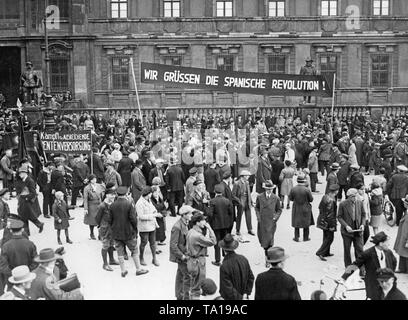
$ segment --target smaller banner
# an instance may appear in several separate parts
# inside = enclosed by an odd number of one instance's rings
[[[317,96],[330,97],[334,94],[332,86],[325,77],[321,76],[294,75],[292,74],[272,74],[243,72],[225,71],[175,66],[147,63],[141,62],[141,83],[165,84],[166,86],[229,92],[245,93],[269,96]]]
[[[92,150],[91,130],[81,130],[83,131],[67,132],[40,132],[40,138],[42,143],[43,149],[45,153],[52,153],[75,154],[91,154]]]

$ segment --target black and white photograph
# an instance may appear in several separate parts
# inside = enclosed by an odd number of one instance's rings
[[[344,300],[407,300],[408,292],[408,0],[0,0],[0,300],[108,300],[147,301],[139,305],[158,318],[248,317],[256,313],[255,301]]]

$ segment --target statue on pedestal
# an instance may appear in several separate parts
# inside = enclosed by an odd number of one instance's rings
[[[313,66],[313,62],[314,60],[309,57],[308,56],[305,60],[306,64],[305,66],[302,66],[299,74],[302,75],[311,75],[316,76],[317,74],[317,72],[315,66]],[[303,103],[305,104],[307,99],[307,103],[311,103],[311,96],[304,96],[303,99]]]
[[[37,89],[41,87],[42,87],[41,79],[37,76],[36,72],[33,69],[33,65],[31,62],[27,62],[26,65],[26,69],[23,73],[21,77],[21,86],[23,90],[24,99],[23,103],[30,103],[33,99],[37,105],[38,103],[38,98]]]

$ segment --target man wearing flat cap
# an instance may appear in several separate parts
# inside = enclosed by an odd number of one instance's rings
[[[231,224],[233,213],[233,209],[231,205],[229,200],[222,195],[223,187],[219,184],[214,187],[215,193],[215,197],[210,200],[208,216],[209,216],[209,222],[211,226],[214,231],[217,241],[217,244],[215,244],[215,260],[211,263],[219,267],[221,258],[220,253],[220,247],[218,246],[218,242],[222,240],[229,231]]]
[[[280,247],[272,247],[267,250],[267,259],[268,263],[271,267],[268,271],[258,274],[255,283],[255,300],[282,300],[286,301],[297,300],[301,300],[297,285],[295,278],[283,271],[285,261],[288,257],[285,253],[284,249]]]
[[[246,224],[249,235],[255,235],[252,228],[251,213],[251,208],[253,207],[252,202],[251,195],[251,191],[249,183],[249,178],[252,174],[247,170],[242,170],[240,174],[240,178],[234,184],[232,191],[233,195],[239,199],[240,203],[237,209],[236,226],[236,233],[239,237],[240,233],[241,222],[243,214],[245,215]]]
[[[239,243],[231,234],[227,234],[219,243],[219,245],[226,253],[220,268],[220,295],[225,300],[239,300],[248,299],[252,291],[254,283],[254,276],[249,264],[247,258],[242,255],[236,254],[235,251],[238,247]]]
[[[337,228],[337,221],[336,217],[337,213],[337,201],[336,196],[340,187],[336,184],[331,184],[328,191],[323,197],[319,205],[319,214],[316,225],[319,228],[323,230],[323,242],[316,254],[322,261],[327,261],[326,257],[334,255],[330,253],[330,247],[333,242],[334,238],[334,233]]]
[[[175,282],[175,295],[177,300],[188,300],[190,291],[190,278],[187,269],[187,249],[186,238],[188,231],[188,225],[193,215],[194,209],[190,206],[183,205],[179,210],[180,218],[178,221],[176,221],[171,230],[170,245],[170,261],[178,264]]]
[[[193,226],[188,232],[186,237],[187,253],[188,258],[187,263],[187,268],[190,279],[190,299],[194,300],[198,300],[200,296],[200,284],[202,280],[206,278],[206,264],[207,248],[217,244],[217,239],[210,225],[206,222],[205,217],[201,212],[195,212],[192,218],[191,222]],[[206,230],[205,235],[204,234],[204,229]]]
[[[393,271],[389,268],[381,268],[376,271],[376,277],[379,285],[381,289],[380,300],[407,300],[406,296],[397,288],[397,279]]]
[[[366,220],[366,214],[362,201],[355,199],[358,193],[357,189],[352,188],[347,191],[347,199],[341,202],[340,201],[337,218],[341,226],[341,234],[343,239],[344,253],[344,263],[347,268],[351,263],[351,256],[350,252],[351,248],[351,244],[353,244],[356,259],[363,253],[363,233]]]
[[[392,175],[387,184],[386,189],[386,193],[392,203],[395,207],[396,213],[396,224],[398,227],[404,210],[404,207],[402,199],[404,199],[408,193],[408,174],[407,176],[408,168],[404,165],[400,165],[396,167],[397,171],[394,175]]]
[[[327,176],[326,180],[327,184],[326,185],[325,194],[328,194],[330,187],[330,186],[335,185],[339,185],[338,180],[337,174],[339,170],[340,167],[338,163],[333,163],[330,167],[330,171]]]
[[[388,268],[395,272],[397,261],[389,247],[389,237],[384,232],[380,232],[373,236],[371,241],[375,245],[364,251],[346,270],[342,277],[343,279],[347,279],[355,269],[360,268],[364,265],[366,273],[364,279],[367,298],[374,300],[380,300],[381,296],[381,290],[378,284],[376,271],[380,268]]]
[[[2,278],[6,279],[12,275],[11,270],[20,265],[25,265],[29,267],[32,272],[37,266],[37,264],[34,260],[37,254],[37,250],[35,244],[31,241],[26,238],[23,234],[24,222],[20,220],[9,218],[8,227],[12,233],[11,239],[3,243],[1,250],[0,261],[0,273],[2,274]],[[0,283],[3,286],[0,288],[0,292],[3,292],[4,287],[4,283]]]

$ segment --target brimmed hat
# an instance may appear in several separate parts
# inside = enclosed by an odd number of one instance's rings
[[[0,190],[0,197],[7,193],[8,192],[10,192],[8,188],[4,188]]]
[[[350,167],[350,168],[358,170],[360,169],[360,166],[357,164],[352,164]]]
[[[146,196],[151,193],[152,193],[152,188],[149,186],[147,186],[143,188],[142,192],[142,196]]]
[[[29,173],[28,168],[27,166],[23,166],[18,169],[18,173],[22,173],[23,172],[28,174]]]
[[[269,263],[277,263],[285,260],[289,257],[285,254],[285,250],[283,248],[279,247],[272,247],[267,250],[266,259]]]
[[[40,263],[53,261],[58,259],[62,256],[55,254],[54,250],[50,248],[47,248],[40,251],[39,255],[34,258],[34,261]]]
[[[247,169],[246,171],[245,169],[241,171],[240,176],[251,176],[251,174]]]
[[[12,275],[9,279],[8,279],[10,283],[17,284],[19,284],[32,281],[36,278],[36,274],[31,272],[30,271],[27,265],[21,265],[16,267],[11,271]]]
[[[124,186],[119,186],[117,189],[117,194],[123,196],[121,195],[126,195],[128,191],[128,187]]]
[[[313,62],[314,60],[310,57],[306,57],[305,61],[308,62]]]
[[[90,182],[92,180],[97,178],[95,174],[90,174],[88,177],[88,181]]]
[[[268,180],[262,184],[262,188],[266,190],[271,190],[275,188],[275,186],[271,180]]]
[[[234,238],[231,234],[227,234],[224,238],[224,239],[219,242],[219,247],[220,247],[226,251],[232,251],[236,250],[239,245],[239,242],[236,240]]]
[[[371,237],[373,239],[369,240],[376,245],[382,242],[384,242],[390,238],[382,231],[378,233]]]
[[[402,172],[407,172],[408,170],[408,168],[404,165],[399,165],[397,166],[397,170],[398,170]]]
[[[329,167],[333,170],[337,170],[341,167],[340,166],[338,163],[334,163]]]
[[[385,279],[387,280],[391,278],[395,278],[395,275],[391,268],[381,268],[376,270],[376,278],[379,279]]]
[[[352,196],[356,196],[358,194],[358,190],[354,188],[350,188],[347,192],[346,196],[348,197]]]
[[[106,189],[105,194],[105,195],[112,194],[116,194],[116,189],[114,188],[109,188],[111,189]]]
[[[203,183],[203,181],[199,179],[198,179],[194,181],[193,184],[195,186],[197,186]]]
[[[109,158],[106,162],[106,165],[113,166],[115,165],[114,161],[110,159]]]
[[[193,167],[189,169],[189,174],[193,174],[197,173],[197,168],[195,167]]]

